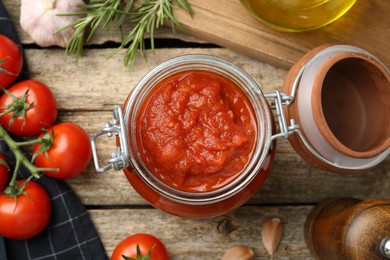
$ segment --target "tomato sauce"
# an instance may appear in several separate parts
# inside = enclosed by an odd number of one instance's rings
[[[229,183],[239,175],[249,162],[256,140],[256,122],[252,106],[246,96],[237,84],[223,76],[213,72],[195,70],[182,72],[172,75],[156,85],[147,98],[137,119],[137,139],[141,155],[146,165],[153,174],[166,184],[176,189],[192,192],[203,192],[215,190]]]

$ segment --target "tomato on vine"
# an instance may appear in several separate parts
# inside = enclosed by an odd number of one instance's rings
[[[15,135],[22,136],[31,136],[39,134],[43,128],[48,128],[53,124],[57,116],[57,105],[55,97],[49,88],[44,84],[35,80],[24,80],[12,86],[7,90],[3,89],[5,93],[0,97],[0,122],[6,130]]]
[[[33,144],[33,160],[36,165],[41,168],[55,168],[59,171],[43,171],[44,174],[54,178],[65,179],[74,177],[82,173],[88,165],[92,157],[92,153],[90,143],[90,139],[86,132],[79,126],[73,123],[60,123],[54,125],[51,129],[47,130],[47,134],[42,134],[37,138],[43,138],[47,140],[42,143]]]
[[[6,160],[5,156],[1,153],[0,154],[0,191],[1,193],[6,186],[8,182],[9,178],[9,167]]]
[[[20,49],[17,44],[4,35],[0,34],[0,88],[6,88],[10,86],[20,73],[22,69],[23,63],[23,57]]]
[[[46,227],[49,222],[51,215],[51,200],[46,190],[34,181],[17,181],[15,187],[19,190],[9,190],[0,194],[0,235],[9,238],[18,240],[31,238],[42,232]]]
[[[139,233],[130,236],[121,241],[115,248],[111,257],[111,260],[146,259],[153,260],[169,260],[169,256],[166,248],[162,241],[152,235],[144,233]]]

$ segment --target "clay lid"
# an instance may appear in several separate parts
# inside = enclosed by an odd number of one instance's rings
[[[290,134],[289,139],[292,146],[302,158],[315,167],[329,171],[343,173],[357,173],[366,171],[379,163],[390,154],[390,102],[390,74],[386,66],[369,53],[357,47],[346,45],[324,45],[311,50],[293,66],[286,76],[282,92],[294,97],[293,101],[283,108],[288,122],[292,118],[299,127],[297,134]]]
[[[370,158],[378,155],[390,147],[390,104],[388,101],[390,98],[390,75],[386,70],[386,68],[375,59],[365,54],[354,52],[338,52],[330,56],[320,67],[313,86],[312,100],[313,108],[313,115],[317,124],[322,126],[319,129],[326,140],[337,150],[349,156],[356,158]]]
[[[390,200],[382,199],[370,199],[357,204],[353,208],[350,214],[346,217],[346,221],[344,226],[342,242],[340,245],[339,252],[342,252],[343,259],[386,259],[385,256],[386,247],[388,248],[390,241]],[[387,255],[388,259],[390,259],[390,255]]]

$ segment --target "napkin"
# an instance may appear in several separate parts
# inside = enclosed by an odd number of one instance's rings
[[[51,197],[52,203],[52,216],[47,228],[42,233],[35,237],[27,240],[15,240],[4,238],[0,236],[0,260],[22,260],[26,259],[33,260],[62,260],[60,259],[73,260],[83,259],[103,260],[108,259],[100,239],[89,215],[86,209],[79,199],[66,182],[42,175],[36,181],[47,190]],[[9,16],[1,0],[0,1],[0,34],[6,35],[21,47],[17,33]],[[11,167],[11,173],[15,160],[14,155],[3,141],[0,141],[0,150],[6,157]],[[27,64],[25,61],[23,71],[17,80],[28,79],[28,73]],[[23,166],[19,171],[19,177],[24,178],[28,177],[30,174]]]

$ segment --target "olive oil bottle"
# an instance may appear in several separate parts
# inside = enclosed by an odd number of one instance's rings
[[[254,17],[261,22],[276,30],[288,32],[296,32],[316,29],[324,26],[334,21],[343,15],[352,7],[356,0],[240,0]]]

